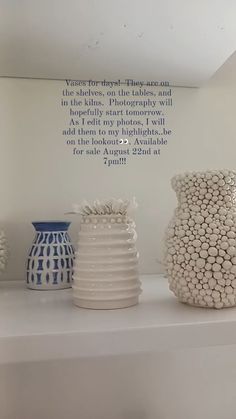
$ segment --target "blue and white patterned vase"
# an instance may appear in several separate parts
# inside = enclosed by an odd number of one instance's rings
[[[67,231],[71,222],[59,221],[41,221],[32,223],[36,231],[36,235],[29,253],[27,264],[27,287],[31,289],[42,290],[49,290],[64,289],[72,286],[72,279],[74,255],[74,249]]]

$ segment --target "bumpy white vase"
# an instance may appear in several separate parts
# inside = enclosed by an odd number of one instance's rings
[[[8,258],[8,249],[6,237],[4,231],[0,230],[0,272],[2,272],[5,270]]]
[[[140,282],[138,278],[138,253],[135,246],[136,238],[135,226],[134,222],[125,215],[115,215],[88,215],[82,217],[81,228],[79,234],[78,247],[74,267],[73,299],[75,304],[83,308],[98,309],[117,309],[132,306],[138,303],[139,294],[141,293]]]
[[[236,172],[229,170],[221,170],[217,171],[195,172],[176,176],[172,180],[172,186],[178,197],[178,206],[167,230],[166,237],[166,247],[165,264],[170,288],[180,301],[196,306],[218,308],[236,306]]]

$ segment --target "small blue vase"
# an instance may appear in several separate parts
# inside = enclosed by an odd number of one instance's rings
[[[70,288],[72,285],[73,263],[74,259],[74,249],[67,231],[71,222],[59,221],[40,221],[32,223],[36,231],[36,234],[27,261],[27,287],[31,289],[42,290],[52,290]]]

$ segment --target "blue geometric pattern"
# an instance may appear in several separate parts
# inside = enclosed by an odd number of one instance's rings
[[[62,223],[61,230],[53,231],[52,223],[45,223],[44,227],[41,222],[39,231],[36,232],[36,236],[34,240],[28,257],[27,266],[27,284],[29,288],[36,288],[40,289],[40,287],[54,289],[70,287],[72,283],[73,266],[74,258],[74,249],[71,243],[70,238],[66,230],[70,223]],[[43,231],[43,227],[47,228],[48,231]],[[35,227],[38,223],[33,223]],[[47,226],[50,224],[50,228]]]

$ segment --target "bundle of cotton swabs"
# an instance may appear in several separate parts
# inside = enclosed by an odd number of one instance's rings
[[[102,201],[96,200],[91,204],[84,200],[81,205],[75,204],[73,205],[73,209],[72,213],[76,213],[84,216],[89,215],[125,215],[129,212],[137,208],[137,202],[134,196],[131,200],[127,200],[117,199],[113,198],[108,200]]]

